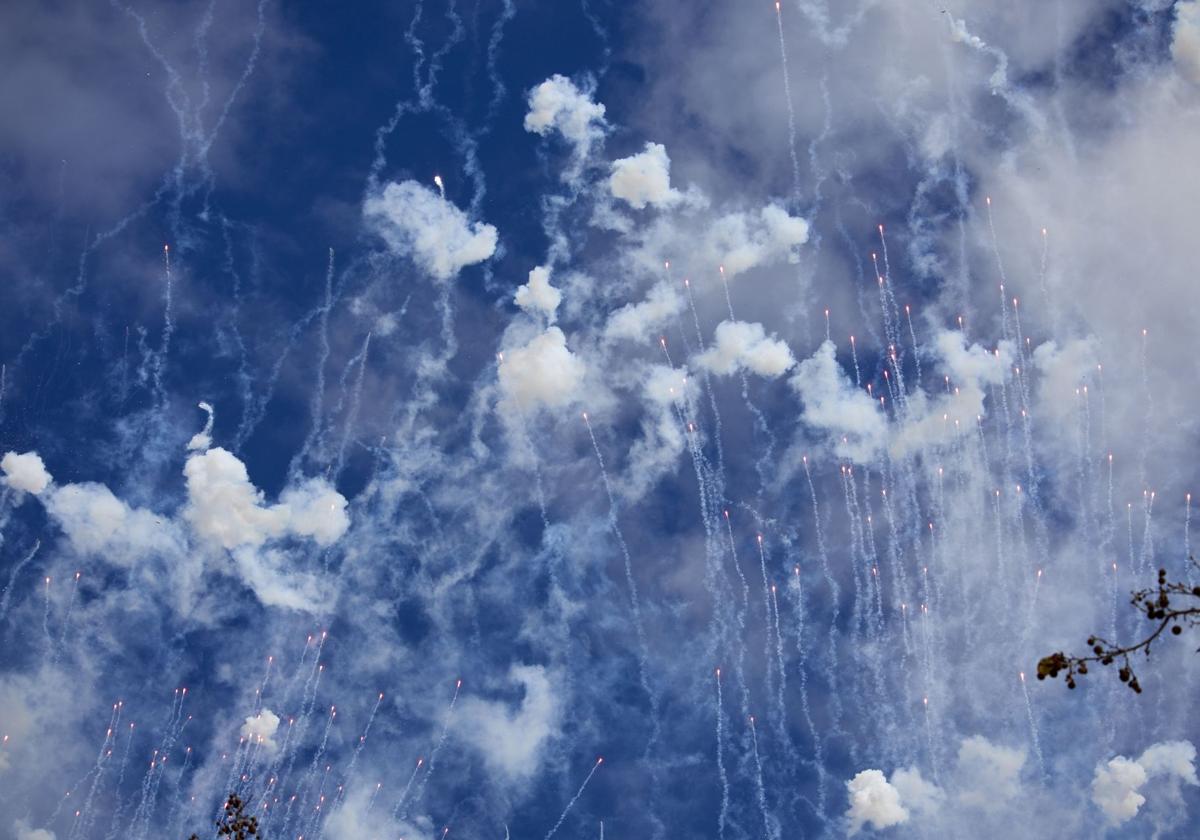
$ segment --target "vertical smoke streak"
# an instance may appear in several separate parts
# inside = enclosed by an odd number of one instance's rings
[[[561,826],[572,808],[581,796],[592,777],[603,762],[603,757],[599,757],[594,764],[589,773],[574,796],[567,804],[558,820],[545,836],[544,840],[550,840]]]

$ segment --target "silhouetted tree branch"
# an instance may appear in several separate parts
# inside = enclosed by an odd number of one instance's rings
[[[1136,693],[1141,693],[1142,689],[1131,664],[1130,655],[1141,652],[1149,658],[1152,646],[1166,630],[1176,636],[1182,634],[1184,626],[1193,627],[1200,625],[1200,586],[1194,587],[1182,582],[1168,582],[1166,569],[1159,569],[1157,587],[1134,592],[1130,603],[1156,625],[1146,638],[1134,644],[1122,646],[1096,636],[1089,637],[1087,643],[1091,648],[1091,655],[1071,657],[1059,651],[1043,658],[1038,662],[1037,676],[1040,681],[1048,677],[1054,679],[1064,672],[1067,686],[1073,690],[1076,686],[1076,676],[1087,675],[1089,662],[1106,666],[1119,663],[1118,678]],[[1197,566],[1194,556],[1188,560]]]
[[[224,808],[223,816],[216,821],[216,825],[218,837],[234,840],[245,840],[258,835],[257,817],[245,815],[244,811],[245,805],[235,792],[230,794]],[[194,834],[188,840],[199,840],[198,835]]]

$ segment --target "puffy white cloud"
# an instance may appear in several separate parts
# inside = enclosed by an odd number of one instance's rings
[[[289,529],[293,534],[312,538],[319,546],[327,546],[338,540],[349,527],[349,518],[346,512],[348,501],[323,478],[312,478],[295,487],[286,488],[280,495],[281,505],[289,512]]]
[[[52,831],[42,828],[32,828],[25,820],[17,820],[14,824],[13,829],[15,836],[15,840],[56,840],[56,834]]]
[[[635,304],[628,304],[619,309],[611,315],[605,327],[605,336],[610,339],[643,340],[654,335],[668,319],[680,313],[684,305],[683,298],[671,284],[661,283],[653,287],[645,300]]]
[[[849,822],[848,835],[854,836],[868,823],[875,829],[883,829],[906,822],[909,818],[909,812],[902,806],[899,791],[888,782],[881,770],[868,769],[860,772],[847,783],[850,803],[846,816]]]
[[[585,364],[568,349],[562,329],[551,327],[522,346],[505,351],[499,370],[499,382],[506,402],[522,411],[532,410],[542,406],[556,408],[570,404],[576,397],[585,373]]]
[[[81,553],[103,553],[110,562],[129,564],[151,552],[172,552],[181,547],[182,541],[172,522],[148,510],[131,507],[114,495],[108,487],[99,483],[83,482],[56,487],[44,499],[48,513],[61,527],[74,548]]]
[[[280,722],[280,717],[269,709],[264,709],[254,716],[248,716],[240,729],[239,735],[249,741],[259,743],[266,752],[273,754],[278,749],[278,745],[273,739]]]
[[[604,119],[605,105],[591,101],[591,90],[581,90],[569,79],[558,73],[532,89],[528,95],[529,109],[524,120],[525,131],[545,136],[555,129],[573,146],[575,157],[580,160],[587,156],[593,144],[604,135],[606,128]]]
[[[554,320],[557,309],[562,299],[562,292],[550,284],[550,268],[546,266],[537,266],[529,272],[528,282],[517,289],[514,298],[516,305],[526,312],[539,312],[545,315],[550,321]]]
[[[696,357],[696,364],[716,375],[727,375],[746,369],[761,376],[772,378],[783,374],[795,364],[791,351],[783,341],[767,337],[761,324],[752,322],[724,321],[716,327],[714,345]]]
[[[1104,813],[1111,825],[1118,825],[1132,819],[1147,800],[1140,790],[1153,777],[1166,777],[1192,785],[1199,784],[1194,766],[1196,751],[1193,745],[1185,740],[1156,744],[1147,749],[1136,761],[1119,755],[1107,762],[1097,765],[1092,783],[1092,800]]]
[[[486,223],[470,221],[464,212],[434,191],[415,181],[410,180],[400,183],[391,183],[367,198],[364,204],[364,216],[395,254],[408,256],[437,279],[447,280],[457,275],[463,267],[481,262],[491,257],[495,251],[498,237],[496,228]]]
[[[337,540],[349,526],[345,499],[322,479],[312,479],[299,486],[283,491],[280,504],[265,506],[262,492],[251,483],[244,463],[225,449],[218,447],[190,456],[184,466],[189,502],[184,514],[199,535],[229,549],[245,546],[259,546],[271,539],[292,535],[312,537],[319,545],[328,545]]]
[[[960,836],[966,826],[978,826],[989,821],[1005,824],[1017,809],[1028,807],[1032,793],[1021,786],[1020,775],[1026,761],[1026,752],[995,744],[981,736],[972,736],[961,740],[953,772],[949,776],[947,790],[926,779],[916,767],[897,769],[889,779],[879,770],[864,770],[848,783],[850,807],[846,814],[851,835],[869,823],[875,830],[909,822],[918,824],[921,833],[933,836]]]
[[[492,771],[502,774],[515,782],[528,779],[538,772],[542,751],[548,740],[557,735],[562,713],[560,698],[554,692],[550,678],[542,666],[514,665],[509,671],[509,679],[523,686],[524,696],[517,711],[511,710],[507,704],[470,697],[461,702],[461,725],[469,743],[479,752]]]
[[[1185,0],[1175,5],[1175,20],[1173,24],[1171,50],[1173,58],[1181,73],[1194,82],[1200,84],[1200,3],[1195,0]]]
[[[635,209],[643,209],[648,205],[659,207],[668,207],[679,202],[683,194],[670,187],[670,161],[664,146],[656,143],[647,143],[643,152],[614,162],[609,180],[609,188],[613,196],[623,200]]]
[[[1123,756],[1117,756],[1108,762],[1097,766],[1092,784],[1092,800],[1105,814],[1109,822],[1114,825],[1119,824],[1135,816],[1141,806],[1147,800],[1137,791],[1144,785],[1148,778],[1146,771],[1140,764]]]
[[[835,437],[834,452],[840,457],[859,463],[870,461],[886,443],[887,423],[877,404],[868,394],[852,385],[837,362],[834,343],[826,340],[813,356],[801,362],[790,382],[803,402],[802,421],[810,427]]]
[[[723,265],[727,279],[753,268],[783,258],[793,263],[799,258],[794,249],[808,241],[809,225],[803,218],[790,216],[782,207],[771,203],[756,213],[738,212],[725,215],[712,224],[705,239],[711,261]]]
[[[1138,758],[1138,763],[1143,766],[1151,777],[1162,775],[1174,776],[1192,785],[1200,784],[1195,769],[1196,749],[1189,741],[1171,741],[1152,745]]]
[[[5,483],[14,489],[36,495],[42,493],[53,480],[41,458],[36,452],[18,453],[9,450],[0,461],[0,468],[5,474]]]
[[[188,458],[184,468],[189,500],[185,515],[199,535],[212,540],[229,549],[244,545],[260,545],[271,538],[282,536],[286,531],[289,513],[280,506],[265,507],[262,492],[251,483],[244,463],[225,449],[218,447]]]
[[[612,314],[605,325],[605,338],[627,338],[632,341],[644,340],[655,335],[668,320],[683,311],[684,301],[677,289],[667,283],[658,283],[650,292],[643,301],[633,304],[627,304]]]
[[[974,432],[979,417],[984,415],[985,387],[1004,384],[1013,371],[1014,348],[1011,342],[1002,341],[994,352],[977,345],[968,346],[962,332],[942,330],[936,335],[933,343],[934,351],[950,381],[953,392],[934,399],[927,398],[923,392],[910,392],[908,418],[903,426],[893,436],[890,448],[894,457],[904,457],[927,446],[947,444],[959,436]]]

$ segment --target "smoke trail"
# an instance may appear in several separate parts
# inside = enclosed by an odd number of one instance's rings
[[[596,771],[600,767],[603,762],[603,758],[599,757],[595,763],[587,776],[576,793],[568,803],[558,820],[545,836],[544,840],[549,840],[558,830],[561,826],[569,812],[583,793],[587,785]]]
[[[0,593],[0,622],[6,617],[9,609],[14,585],[19,574],[36,556],[41,546],[41,540],[36,540],[32,549],[15,565],[10,573],[8,582]]]

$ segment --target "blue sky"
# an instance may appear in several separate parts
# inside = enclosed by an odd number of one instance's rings
[[[1186,644],[1163,644],[1139,670],[1143,696],[1095,673],[1074,692],[1030,676],[1040,655],[1141,630],[1125,596],[1163,567],[1187,577],[1196,434],[1192,334],[1200,303],[1191,269],[1200,121],[1200,6],[1193,0],[1020,3],[781,0],[780,4],[412,2],[329,9],[278,2],[10,3],[0,13],[3,122],[0,140],[0,838],[182,837],[207,825],[230,790],[239,791],[273,838],[596,837],[688,838],[1118,836],[1195,834],[1194,657]]]

